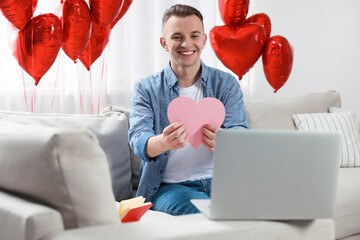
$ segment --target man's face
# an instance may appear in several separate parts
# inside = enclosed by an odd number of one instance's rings
[[[190,16],[184,17],[171,16],[168,20],[163,27],[163,37],[160,38],[160,42],[162,46],[165,50],[169,52],[172,68],[185,68],[200,65],[200,56],[203,49],[204,49],[207,37],[204,33],[203,26],[201,21],[195,14]]]

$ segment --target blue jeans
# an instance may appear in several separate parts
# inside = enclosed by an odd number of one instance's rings
[[[190,199],[209,199],[211,192],[211,178],[207,179],[204,179],[192,181],[187,181],[179,183],[170,184],[166,183],[162,183],[158,191],[155,195],[152,201],[153,205],[152,209],[156,211],[161,211],[173,215],[181,215],[186,214],[199,213],[199,211],[190,201]]]

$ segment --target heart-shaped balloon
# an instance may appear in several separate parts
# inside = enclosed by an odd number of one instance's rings
[[[17,29],[21,30],[31,18],[36,8],[37,2],[37,0],[0,0],[0,8],[3,14]]]
[[[62,32],[61,22],[58,17],[53,14],[45,14],[33,17],[18,34],[16,49],[14,49],[14,55],[18,61],[19,65],[30,75],[32,76],[35,81],[35,85],[37,85],[42,77],[49,69],[55,61],[61,46]]]
[[[87,69],[89,72],[91,66],[102,53],[107,44],[108,44],[111,31],[111,30],[110,26],[104,27],[100,26],[97,22],[93,21],[92,22],[92,28],[91,37],[89,42],[86,48],[82,54],[79,58],[80,60]]]
[[[63,6],[63,14],[61,19],[63,28],[62,44],[62,48],[68,57],[75,61],[84,51],[87,46],[90,39],[91,33],[91,18],[90,11],[87,4],[84,0],[66,0]]]
[[[93,19],[95,21],[101,25],[102,26],[107,26],[112,23],[119,13],[123,4],[125,0],[90,0],[90,7]]]
[[[260,13],[258,14],[252,15],[252,16],[246,19],[243,23],[244,24],[251,23],[255,23],[259,24],[264,27],[266,34],[266,42],[270,39],[271,33],[271,21],[269,17],[264,13]]]
[[[261,55],[265,42],[266,33],[263,27],[258,24],[248,23],[250,24],[244,24],[237,28],[236,30],[226,25],[224,26],[215,26],[210,32],[210,43],[216,55],[226,67],[235,73],[241,79],[244,74],[253,66]]]
[[[262,58],[264,72],[268,82],[274,89],[275,94],[285,83],[287,81],[292,69],[293,59],[293,49],[286,38],[278,35],[270,38],[270,39],[266,45],[264,51]]]
[[[111,30],[112,29],[118,21],[122,18],[129,8],[133,1],[134,0],[124,0],[123,5],[122,5],[119,13],[114,20],[110,25]]]
[[[249,0],[219,0],[219,8],[221,17],[225,24],[230,26],[232,27],[236,27],[240,25],[245,19],[248,13],[249,5]]]
[[[197,103],[193,99],[186,97],[178,97],[171,102],[168,107],[167,113],[170,123],[178,122],[182,122],[186,129],[188,135],[188,139],[191,146],[195,149],[202,144],[202,132],[201,128],[206,124],[214,125],[220,127],[223,122],[225,118],[225,108],[221,101],[215,98],[204,98]]]

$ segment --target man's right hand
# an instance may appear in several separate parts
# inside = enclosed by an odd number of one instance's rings
[[[152,137],[149,138],[146,148],[148,157],[152,158],[157,156],[168,150],[176,150],[181,148],[185,146],[188,142],[188,138],[186,130],[184,124],[180,122],[176,122],[171,124],[165,128],[164,129],[162,134]]]
[[[187,144],[188,140],[188,138],[186,130],[184,125],[180,122],[175,122],[164,129],[162,134],[163,141],[166,147],[166,150],[175,150],[183,147]]]

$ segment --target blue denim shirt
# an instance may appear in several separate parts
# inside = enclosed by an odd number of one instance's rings
[[[139,81],[135,84],[130,103],[131,108],[130,121],[130,126],[128,134],[130,146],[134,151],[142,160],[140,171],[140,180],[137,193],[137,196],[144,196],[150,202],[160,186],[167,162],[168,156],[168,151],[154,158],[147,157],[146,148],[147,142],[150,137],[161,134],[164,128],[170,124],[167,115],[167,109],[169,104],[174,98],[179,97],[179,85],[178,80],[169,63],[165,69],[159,72]],[[243,96],[238,81],[230,74],[207,66],[201,61],[201,80],[204,87],[204,97],[214,97],[220,100],[224,104],[226,112],[222,128],[249,128],[243,100]]]

